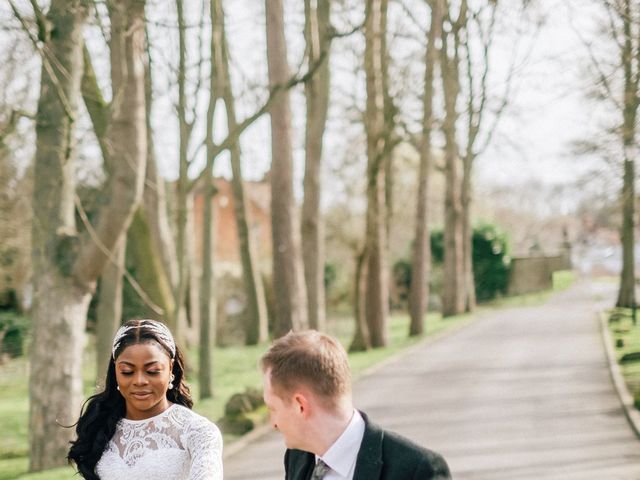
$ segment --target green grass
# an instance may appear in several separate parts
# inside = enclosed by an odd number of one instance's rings
[[[576,279],[576,275],[574,271],[568,270],[559,271],[553,272],[553,276],[552,280],[553,286],[551,290],[555,292],[565,290],[573,284]]]
[[[552,288],[538,292],[519,295],[501,297],[491,301],[482,304],[480,307],[503,308],[541,305],[549,299],[552,294],[565,290],[571,286],[575,282],[576,278],[575,272],[568,270],[554,272],[552,275]]]
[[[34,474],[27,474],[28,464],[28,367],[26,359],[20,358],[0,366],[0,451],[0,480],[71,480],[75,471],[68,467]],[[214,399],[198,400],[197,369],[197,350],[187,352],[189,372],[187,377],[196,403],[193,410],[215,421],[223,415],[224,405],[232,394],[243,391],[248,387],[261,388],[261,377],[258,367],[258,359],[267,348],[267,344],[249,347],[228,347],[214,349]],[[369,367],[421,341],[426,337],[408,337],[409,319],[406,313],[395,313],[390,316],[388,335],[388,347],[350,354],[350,362],[355,377]],[[354,321],[348,313],[334,314],[328,321],[328,331],[339,339],[347,348],[354,332]],[[438,314],[428,314],[425,318],[425,336],[432,335],[461,323],[473,320],[473,315],[463,315],[444,319]],[[528,305],[533,302],[540,303],[546,299],[551,292],[540,294],[505,298],[492,303],[492,307]],[[95,383],[95,362],[86,360],[84,370],[85,396],[92,395]],[[566,288],[574,278],[566,273],[562,278],[557,289]],[[86,359],[92,359],[95,354],[95,348],[91,340],[85,354]],[[225,436],[225,443],[235,440],[230,436]]]
[[[636,325],[633,324],[632,313],[630,309],[625,309],[617,308],[608,312],[607,319],[612,313],[619,315],[620,321],[609,323],[609,329],[614,340],[614,347],[616,352],[616,356],[618,361],[626,354],[636,352],[640,352],[640,310],[637,314],[637,321]],[[621,364],[620,369],[631,394],[634,396],[640,393],[640,361],[635,361],[637,362]],[[620,348],[615,347],[615,342],[620,339],[624,342],[624,346]]]

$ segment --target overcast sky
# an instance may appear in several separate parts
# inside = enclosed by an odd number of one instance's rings
[[[500,136],[478,163],[479,178],[486,181],[505,182],[511,181],[522,182],[533,179],[554,183],[572,182],[580,174],[601,164],[593,159],[574,155],[573,143],[587,136],[597,120],[594,116],[594,104],[586,100],[587,88],[591,81],[584,77],[588,61],[585,47],[576,32],[581,31],[585,36],[593,26],[594,10],[584,1],[577,7],[566,1],[546,0],[543,4],[551,14],[545,15],[544,23],[535,41],[529,58],[522,70],[521,81],[512,108],[500,126]]]

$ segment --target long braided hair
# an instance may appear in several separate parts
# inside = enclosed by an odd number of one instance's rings
[[[174,388],[167,391],[166,396],[170,402],[192,408],[193,402],[189,388],[184,380],[185,371],[183,355],[174,342],[168,329],[158,321],[146,320],[130,320],[123,325],[114,339],[112,356],[109,361],[104,390],[92,396],[84,403],[79,420],[75,423],[77,439],[71,442],[71,446],[67,457],[70,463],[75,463],[79,474],[86,480],[100,480],[95,471],[96,466],[115,431],[118,423],[125,415],[126,409],[125,400],[117,389],[115,361],[125,348],[131,345],[146,343],[156,343],[162,347],[173,361]]]

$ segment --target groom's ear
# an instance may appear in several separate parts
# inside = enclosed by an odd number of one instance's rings
[[[309,414],[310,408],[310,403],[308,395],[305,392],[299,391],[294,394],[293,399],[295,410],[297,412],[301,415],[306,418]]]

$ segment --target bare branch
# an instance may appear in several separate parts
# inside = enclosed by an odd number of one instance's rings
[[[44,67],[51,79],[56,89],[56,93],[60,101],[66,116],[72,121],[75,119],[75,115],[58,79],[57,75],[54,71],[50,63],[50,59],[56,62],[56,59],[46,53],[46,42],[42,48],[39,42],[30,31],[26,22],[12,0],[8,0],[14,14],[21,24],[25,33],[27,34],[37,52],[40,54]],[[57,64],[61,74],[67,75],[67,73],[63,67]]]
[[[400,0],[398,3],[404,12],[411,21],[419,30],[423,35],[427,35],[427,31],[418,19],[417,19],[414,11],[408,7],[404,1]]]
[[[616,98],[607,76],[602,69],[600,63],[596,57],[591,44],[587,41],[577,28],[571,23],[572,28],[585,48],[589,56],[590,62],[595,69],[600,80],[607,93],[607,97],[614,105],[618,109],[622,109],[621,103]]]
[[[303,76],[294,75],[285,83],[272,86],[270,89],[268,98],[258,110],[238,124],[234,130],[230,131],[225,139],[219,144],[214,145],[211,150],[211,154],[214,159],[224,151],[232,147],[238,140],[244,131],[263,115],[268,112],[271,107],[280,94],[289,90],[300,84],[306,83],[315,73],[327,57],[328,51],[323,49],[316,61],[312,64],[307,72]],[[205,174],[204,169],[198,176],[190,182],[188,191],[192,190],[195,186]],[[205,140],[199,145],[198,150],[207,145]]]
[[[81,85],[81,91],[85,105],[89,114],[103,157],[104,164],[107,171],[111,171],[110,155],[108,145],[106,138],[106,132],[108,127],[110,114],[110,104],[104,100],[104,96],[98,84],[92,62],[90,54],[85,44],[83,48],[84,62],[84,70]]]
[[[93,241],[112,264],[116,266],[121,274],[127,279],[140,298],[152,311],[158,315],[163,315],[164,311],[161,307],[154,303],[149,296],[130,273],[119,265],[114,253],[107,249],[100,239],[97,233],[91,224],[80,200],[79,196],[75,193],[74,198],[76,208],[81,219],[90,236]]]

